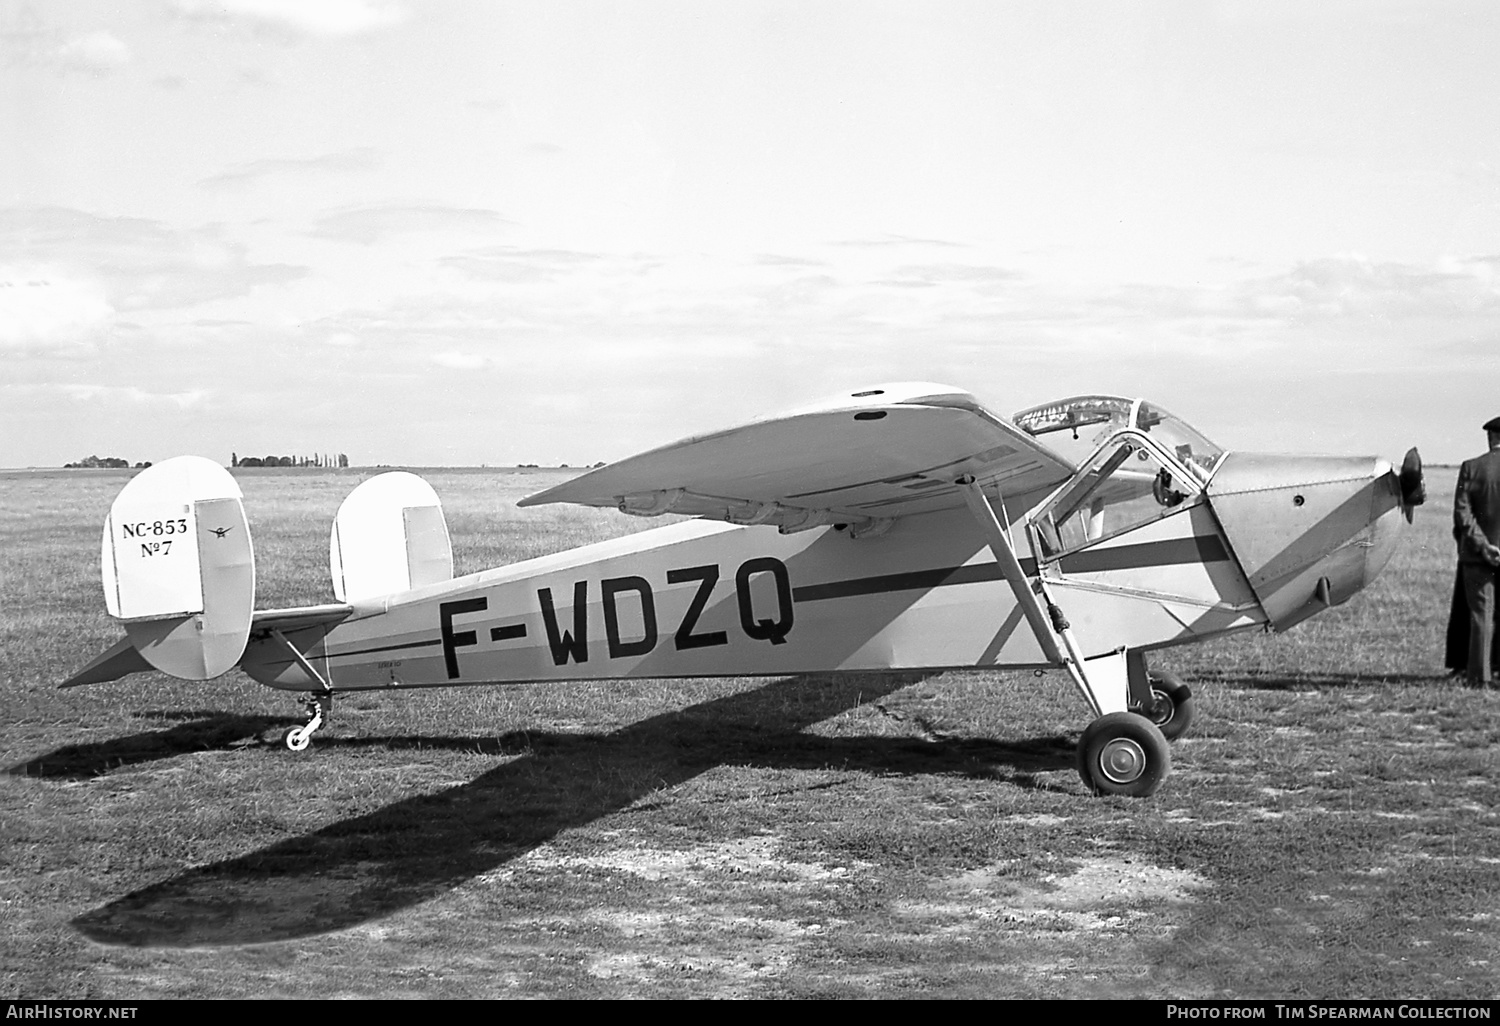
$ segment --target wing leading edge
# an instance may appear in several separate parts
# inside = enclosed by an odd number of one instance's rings
[[[881,385],[836,396],[814,405],[719,432],[691,437],[617,462],[521,500],[522,507],[560,501],[617,509],[639,515],[677,513],[742,524],[773,524],[785,533],[828,524],[849,524],[855,534],[877,532],[902,516],[964,506],[957,478],[971,476],[982,485],[997,485],[1008,496],[1051,490],[1074,472],[1071,464],[981,404],[972,394],[943,385],[922,382]]]

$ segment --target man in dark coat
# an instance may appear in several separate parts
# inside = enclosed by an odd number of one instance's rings
[[[1468,611],[1468,634],[1467,675],[1471,684],[1481,687],[1493,686],[1493,653],[1495,644],[1497,588],[1500,584],[1500,416],[1484,424],[1489,446],[1487,454],[1464,462],[1460,469],[1454,503],[1454,533],[1459,552],[1459,574]]]

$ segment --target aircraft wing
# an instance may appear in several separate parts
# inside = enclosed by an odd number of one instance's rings
[[[942,385],[922,382],[879,386],[838,396],[809,407],[723,431],[688,438],[601,468],[523,499],[520,506],[566,501],[644,515],[672,512],[744,524],[772,523],[785,532],[841,522],[871,532],[902,516],[965,505],[955,479],[970,474],[983,485],[997,485],[1006,497],[1052,489],[1073,474],[1073,465],[982,405],[972,394]]]

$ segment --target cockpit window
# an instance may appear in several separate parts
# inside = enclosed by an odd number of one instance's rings
[[[1123,435],[1096,453],[1033,521],[1045,560],[1164,517],[1201,494],[1201,481],[1185,479],[1180,469],[1159,454],[1155,448],[1134,432]]]
[[[1201,480],[1206,481],[1223,450],[1181,419],[1155,404],[1140,401],[1135,426],[1151,435],[1154,441],[1171,451],[1187,468],[1200,476]]]
[[[1149,433],[1152,439],[1170,451],[1191,471],[1205,481],[1223,450],[1181,419],[1154,403],[1115,396],[1089,395],[1061,400],[1021,411],[1011,418],[1016,425],[1077,466],[1084,462],[1116,432],[1130,428]]]
[[[1075,466],[1080,464],[1114,433],[1130,426],[1130,413],[1135,404],[1133,400],[1114,396],[1093,395],[1075,397],[1031,408],[1014,415],[1013,422],[1024,431],[1041,441]]]

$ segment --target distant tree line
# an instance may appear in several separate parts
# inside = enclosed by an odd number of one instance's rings
[[[95,455],[91,455],[77,462],[65,463],[64,469],[99,468],[131,468],[132,464],[128,460],[112,457],[99,457]],[[135,463],[133,467],[139,469],[150,467],[152,463],[148,461]]]
[[[232,453],[231,467],[277,467],[348,468],[349,460],[347,454],[318,454],[311,456],[272,456],[239,458],[237,453]]]

